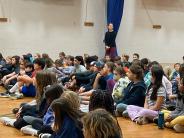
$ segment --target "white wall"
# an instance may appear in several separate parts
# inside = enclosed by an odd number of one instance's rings
[[[41,53],[45,52],[49,54],[54,58],[57,58],[60,51],[64,51],[68,54],[76,55],[80,55],[86,53],[92,54],[103,55],[104,52],[102,40],[103,40],[105,21],[105,0],[89,0],[88,7],[88,13],[87,20],[95,23],[95,27],[85,27],[84,22],[86,15],[86,0],[0,0],[3,4],[4,9],[5,13],[12,21],[8,23],[0,23],[0,50],[5,56],[10,55],[18,54],[19,55],[24,54],[28,52],[34,53],[38,52]],[[2,11],[0,8],[0,12]]]
[[[119,53],[127,53],[131,55],[135,52],[140,53],[141,57],[148,57],[153,60],[157,60],[163,63],[169,63],[182,62],[182,56],[184,56],[184,44],[183,46],[184,40],[184,0],[144,0],[146,6],[153,20],[154,24],[161,24],[163,29],[159,30],[152,29],[152,26],[143,5],[142,0],[125,0],[125,7],[124,14],[119,34],[117,41],[119,46]]]
[[[83,24],[85,17],[85,8],[86,0],[0,0],[0,1],[4,2],[5,12],[6,16],[10,17],[11,22],[4,24],[0,23],[0,51],[5,55],[23,54],[30,51],[31,53],[38,52],[42,53],[45,52],[50,54],[52,58],[57,58],[57,56],[60,51],[64,51],[68,54],[76,55],[86,53],[99,55],[101,58],[104,54],[104,46],[102,42],[105,29],[105,0],[89,0],[88,9],[88,20],[95,23],[95,27],[85,27]],[[152,25],[145,10],[141,0],[125,0],[125,5],[124,14],[117,40],[118,50],[118,54],[127,53],[131,55],[135,52],[140,53],[141,57],[148,57],[153,60],[158,60],[163,63],[174,63],[182,60],[184,48],[183,44],[184,38],[184,0],[144,0],[146,6],[155,24],[161,24],[163,29],[159,30],[152,29]]]

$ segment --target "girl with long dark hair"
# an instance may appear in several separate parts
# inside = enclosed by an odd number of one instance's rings
[[[158,115],[158,111],[164,109],[165,107],[166,95],[166,91],[162,84],[162,78],[164,74],[164,72],[161,66],[157,65],[154,65],[151,69],[151,74],[152,76],[151,80],[151,84],[148,88],[146,95],[144,107],[145,108],[131,105],[130,104],[127,108],[128,114],[132,121],[134,121],[139,124],[141,125],[146,124],[151,120]]]

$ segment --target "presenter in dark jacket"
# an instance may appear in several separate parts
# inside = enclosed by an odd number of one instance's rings
[[[113,28],[113,24],[111,22],[108,26],[108,32],[106,32],[104,40],[105,46],[105,56],[110,56],[111,60],[112,59],[117,56],[116,43],[115,41],[117,33],[115,32]]]

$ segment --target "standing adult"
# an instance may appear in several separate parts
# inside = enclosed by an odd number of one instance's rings
[[[117,56],[116,42],[115,41],[117,33],[115,32],[113,28],[113,24],[111,22],[108,26],[108,30],[105,35],[104,41],[105,45],[105,56],[110,56],[111,59],[115,59],[113,58]]]

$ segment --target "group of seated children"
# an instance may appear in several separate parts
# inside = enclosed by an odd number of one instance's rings
[[[30,54],[23,55],[22,57],[17,56],[9,57],[5,60],[2,56],[0,63],[1,84],[8,90],[0,94],[0,97],[6,97],[16,99],[26,97],[34,97],[34,100],[28,103],[22,103],[19,108],[12,109],[16,119],[3,116],[0,120],[3,124],[20,129],[22,133],[30,135],[38,136],[42,138],[52,137],[59,138],[71,137],[80,138],[102,138],[106,137],[117,138],[122,138],[122,133],[115,116],[129,118],[138,124],[143,125],[152,122],[158,123],[158,111],[164,112],[165,127],[172,128],[177,132],[184,132],[184,64],[175,64],[175,70],[170,74],[166,73],[160,64],[155,61],[151,62],[146,58],[139,60],[139,55],[135,53],[133,56],[133,61],[129,63],[129,56],[125,55],[111,59],[107,56],[103,59],[99,60],[97,56],[90,56],[85,54],[85,57],[79,56],[74,57],[70,55],[66,56],[64,52],[61,52],[58,59],[54,62],[47,54],[36,54],[34,57]]]

